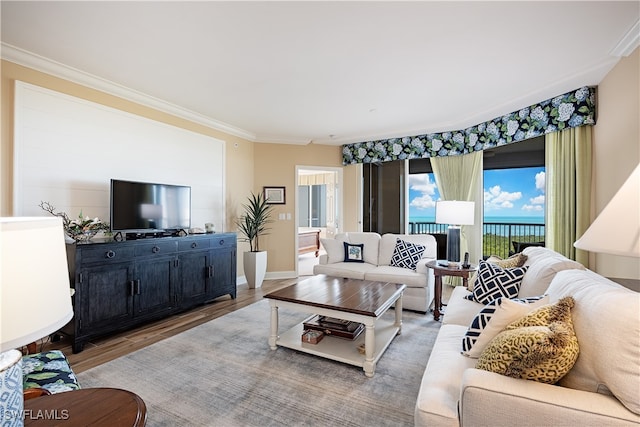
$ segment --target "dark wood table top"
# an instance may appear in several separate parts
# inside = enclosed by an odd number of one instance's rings
[[[58,393],[27,400],[24,403],[24,426],[70,427],[74,426],[83,427],[89,426],[96,427],[105,427],[144,426],[146,422],[146,406],[143,400],[137,395],[129,391],[112,388],[88,388]]]
[[[456,264],[444,265],[448,261],[440,260],[433,260],[435,261],[430,261],[425,265],[429,268],[434,269],[434,272],[445,272],[445,275],[466,275],[473,272],[477,269],[478,265],[470,264],[468,268],[463,268],[460,264]]]
[[[323,275],[317,275],[298,283],[265,295],[266,298],[329,309],[335,309],[356,314],[376,317],[381,315],[384,310],[385,303],[395,296],[403,292],[407,285],[363,280],[340,278]]]

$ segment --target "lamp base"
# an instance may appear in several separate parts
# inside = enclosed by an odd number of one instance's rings
[[[460,255],[461,251],[460,246],[460,226],[449,226],[447,233],[447,259],[451,265],[451,263],[460,263]]]

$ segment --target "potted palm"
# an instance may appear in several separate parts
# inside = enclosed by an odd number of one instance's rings
[[[241,241],[249,242],[250,247],[250,251],[244,253],[243,258],[243,262],[244,272],[249,288],[255,288],[260,287],[265,276],[267,265],[267,252],[259,250],[259,240],[260,236],[265,235],[268,229],[267,224],[272,222],[270,218],[273,208],[261,194],[256,195],[251,193],[247,203],[242,205],[244,209],[244,213],[238,220],[236,224],[242,236]]]

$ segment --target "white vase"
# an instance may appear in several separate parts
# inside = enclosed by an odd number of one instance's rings
[[[249,288],[253,289],[261,287],[263,281],[267,270],[267,251],[260,251],[258,252],[244,252],[243,259],[243,264],[245,276]]]

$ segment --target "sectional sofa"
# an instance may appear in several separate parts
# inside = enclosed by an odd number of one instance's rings
[[[623,287],[548,249],[532,247],[524,250],[526,270],[521,280],[518,297],[523,298],[545,295],[548,300],[539,301],[544,305],[555,304],[566,297],[572,297],[574,302],[570,315],[579,349],[577,358],[570,369],[557,383],[549,384],[532,380],[516,378],[476,368],[476,364],[484,355],[474,358],[463,354],[462,340],[469,337],[472,321],[486,305],[465,298],[473,293],[463,287],[456,287],[453,291],[446,309],[442,324],[423,376],[415,409],[415,426],[586,426],[627,426],[640,424],[640,294]],[[483,326],[492,324],[494,317]]]
[[[319,264],[315,265],[313,270],[314,274],[325,274],[330,276],[405,284],[407,287],[403,295],[403,309],[426,313],[433,299],[434,281],[433,271],[426,267],[426,263],[437,258],[436,238],[427,234],[421,235],[381,234],[370,232],[350,232],[337,234],[334,239],[321,239],[321,243],[327,253],[319,257]],[[345,248],[350,246],[357,250],[360,245],[362,250],[361,257],[348,258]],[[402,262],[412,255],[417,256],[417,261],[413,267]],[[425,248],[419,253],[419,247]]]

